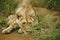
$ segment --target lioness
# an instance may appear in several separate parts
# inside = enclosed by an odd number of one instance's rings
[[[6,29],[5,29],[1,32],[6,33],[12,32],[10,31],[14,28],[13,27],[15,24],[16,22],[19,26],[21,28],[17,31],[20,33],[22,32],[20,31],[25,32],[30,30],[25,30],[28,29],[32,26],[36,25],[40,20],[42,18],[46,16],[47,15],[59,16],[60,14],[60,12],[51,10],[44,8],[39,8],[33,7],[30,5],[26,7],[20,7],[16,10],[15,14],[10,16],[9,18],[8,16],[8,23],[10,26]]]

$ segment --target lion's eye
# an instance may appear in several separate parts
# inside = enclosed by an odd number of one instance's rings
[[[30,21],[29,24],[32,24]]]
[[[24,21],[22,24],[26,24]]]

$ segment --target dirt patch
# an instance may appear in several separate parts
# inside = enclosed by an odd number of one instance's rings
[[[0,40],[34,40],[34,38],[30,35],[28,35],[18,34],[17,31],[15,31],[9,34],[2,34],[0,29]]]

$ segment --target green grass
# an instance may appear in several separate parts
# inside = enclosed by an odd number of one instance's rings
[[[2,16],[0,16],[0,27],[4,26],[5,24],[6,26],[6,18]]]

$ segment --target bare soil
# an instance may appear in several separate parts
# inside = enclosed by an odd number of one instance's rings
[[[18,34],[17,31],[13,31],[12,33],[8,34],[2,34],[0,29],[0,40],[34,40],[34,38],[30,35],[28,35]]]

